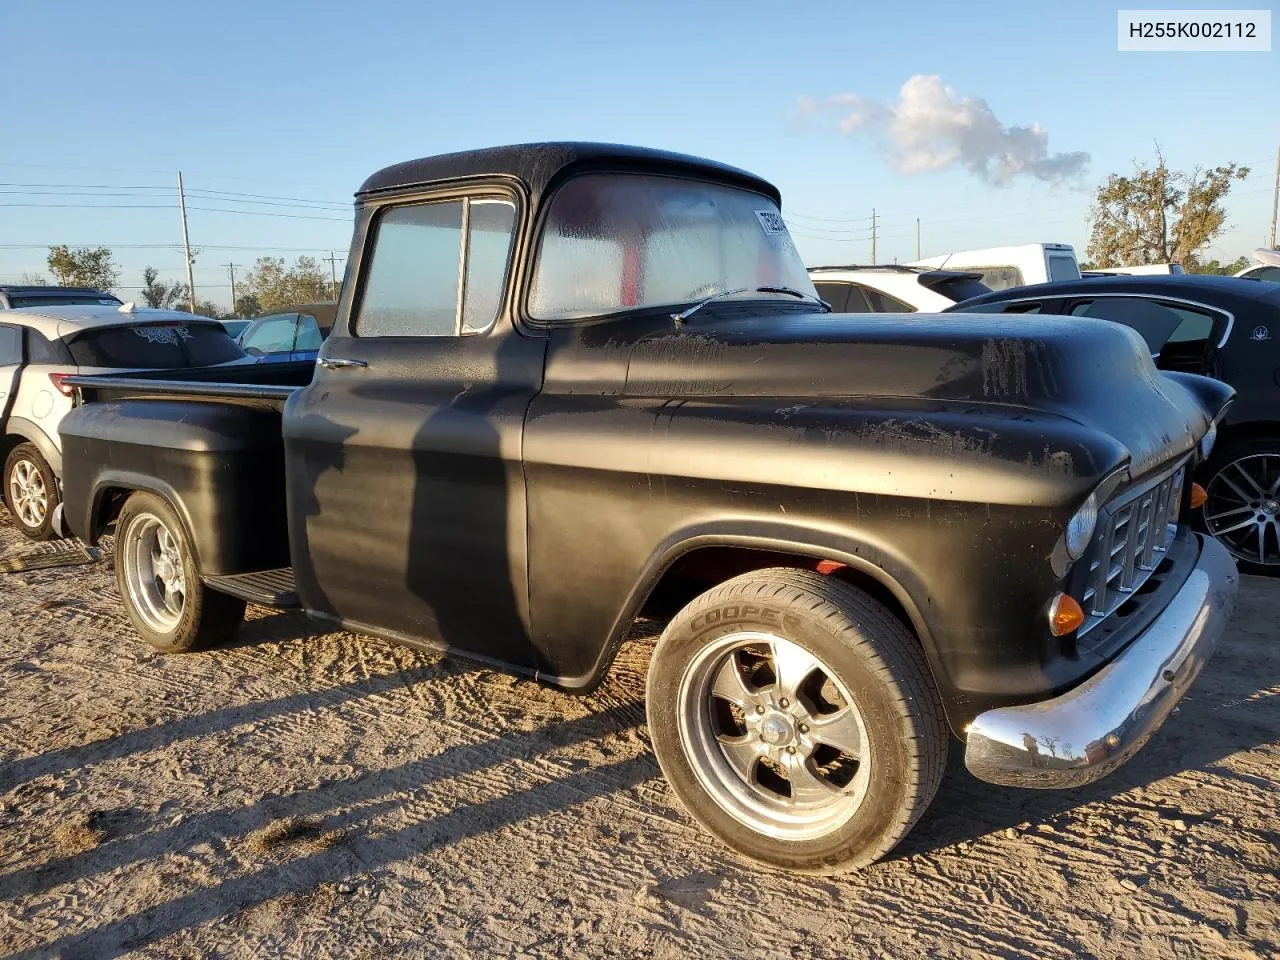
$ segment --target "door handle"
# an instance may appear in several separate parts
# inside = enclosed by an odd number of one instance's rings
[[[361,368],[367,367],[367,362],[360,360],[337,358],[330,358],[325,357],[317,359],[317,363],[322,367],[326,369]]]

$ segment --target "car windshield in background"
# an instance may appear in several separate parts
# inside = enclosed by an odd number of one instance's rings
[[[67,346],[75,363],[84,367],[177,369],[213,365],[243,358],[245,354],[219,323],[170,323],[107,327],[88,330],[69,340]]]
[[[530,315],[543,320],[573,319],[649,307],[678,305],[737,288],[787,287],[816,297],[816,292],[773,200],[747,190],[662,176],[599,173],[580,175],[563,185],[552,199],[541,242],[529,302]],[[760,297],[769,295],[747,292],[742,295]]]
[[[10,296],[10,309],[19,309],[43,306],[61,306],[90,304],[95,305],[115,305],[121,302],[117,299],[108,295],[87,293],[88,294],[38,294]]]

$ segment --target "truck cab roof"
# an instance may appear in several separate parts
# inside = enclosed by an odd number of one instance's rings
[[[540,142],[496,147],[421,158],[388,166],[368,177],[357,192],[358,198],[450,180],[490,177],[503,177],[519,180],[530,193],[531,202],[536,207],[545,193],[566,173],[584,168],[667,171],[684,175],[732,182],[766,195],[779,204],[780,194],[776,187],[751,173],[729,165],[678,153],[624,145],[588,142]]]

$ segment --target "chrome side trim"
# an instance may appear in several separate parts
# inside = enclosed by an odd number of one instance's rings
[[[1113,660],[1085,682],[1056,698],[1026,705],[993,709],[980,714],[968,727],[965,763],[975,777],[995,784],[1042,789],[1070,788],[1098,780],[1124,763],[1145,744],[1189,688],[1219,642],[1235,606],[1239,579],[1231,555],[1215,540],[1197,535],[1201,552],[1194,570],[1158,618]]]

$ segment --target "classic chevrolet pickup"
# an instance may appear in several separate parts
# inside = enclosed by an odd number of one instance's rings
[[[596,144],[542,144],[476,151],[398,164],[373,175],[357,193],[355,233],[337,321],[314,366],[254,372],[254,383],[124,377],[79,379],[80,406],[63,420],[66,525],[92,542],[114,523],[119,590],[138,633],[162,651],[193,650],[229,637],[249,603],[299,608],[328,625],[446,649],[575,691],[599,684],[638,617],[670,618],[648,668],[648,730],[663,772],[692,815],[740,853],[781,867],[828,872],[870,863],[890,850],[923,814],[941,782],[951,733],[964,741],[968,769],[994,784],[1064,788],[1097,779],[1135,753],[1170,712],[1218,641],[1234,604],[1236,571],[1222,547],[1189,531],[1190,471],[1208,452],[1232,390],[1214,379],[1157,372],[1140,338],[1122,326],[1086,319],[833,315],[817,297],[781,218],[778,190],[744,171],[671,153]]]

